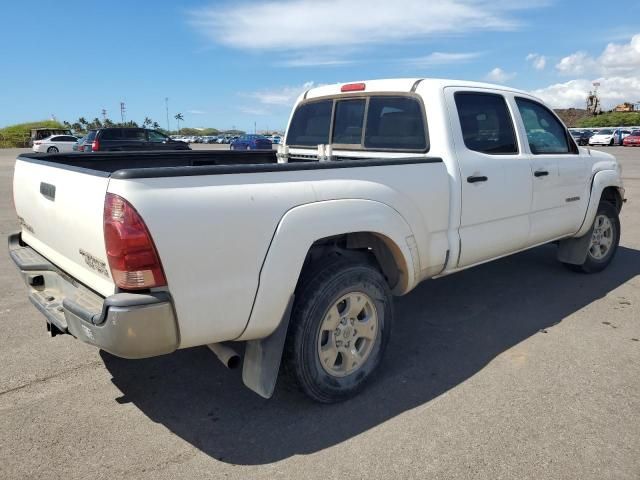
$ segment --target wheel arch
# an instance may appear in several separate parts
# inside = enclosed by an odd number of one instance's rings
[[[413,232],[403,217],[392,207],[377,201],[358,199],[344,199],[317,202],[296,207],[288,211],[279,222],[268,250],[260,274],[258,288],[247,326],[237,340],[249,340],[266,337],[276,329],[305,268],[311,262],[330,252],[345,254],[368,254],[375,260],[390,283],[395,282],[391,291],[397,295],[406,293],[415,286],[420,264]]]
[[[592,182],[591,191],[589,201],[583,222],[580,228],[574,237],[580,237],[586,234],[590,229],[595,217],[598,206],[602,200],[611,202],[620,212],[624,199],[624,190],[619,172],[614,170],[601,170],[594,175]]]

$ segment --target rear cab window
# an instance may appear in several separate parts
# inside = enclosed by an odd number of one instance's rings
[[[428,134],[424,111],[420,100],[414,95],[384,95],[368,94],[355,97],[340,96],[328,99],[312,100],[302,104],[295,111],[288,130],[286,142],[289,146],[314,147],[320,144],[332,144],[346,150],[383,150],[427,153],[429,147]]]

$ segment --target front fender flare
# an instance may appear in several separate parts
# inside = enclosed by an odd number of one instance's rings
[[[582,237],[589,231],[593,223],[603,191],[609,187],[614,187],[618,189],[623,199],[624,197],[624,190],[622,181],[618,172],[614,170],[603,170],[596,173],[593,178],[589,202],[583,222],[579,230],[573,237]]]

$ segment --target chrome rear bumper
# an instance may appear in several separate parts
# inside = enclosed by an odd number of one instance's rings
[[[21,241],[19,232],[9,235],[9,253],[30,290],[29,299],[46,318],[49,330],[53,333],[68,333],[81,340],[123,358],[144,358],[174,352],[179,344],[179,331],[170,295],[165,292],[135,293],[118,293],[104,298],[78,282]]]

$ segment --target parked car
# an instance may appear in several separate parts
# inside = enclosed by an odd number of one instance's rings
[[[86,135],[82,137],[78,138],[76,142],[72,147],[72,151],[80,152],[84,151],[84,147],[86,138]]]
[[[620,167],[613,156],[596,150],[578,149],[558,116],[537,98],[523,91],[476,82],[418,79],[381,80],[314,87],[298,98],[280,151],[233,152],[223,151],[100,154],[40,156],[24,153],[16,159],[13,183],[14,202],[22,230],[9,237],[9,252],[27,285],[31,302],[44,314],[51,334],[65,333],[124,358],[150,357],[205,344],[227,365],[239,363],[239,356],[226,341],[244,342],[243,382],[264,397],[272,395],[282,359],[295,382],[310,397],[321,402],[341,401],[359,392],[380,366],[394,322],[393,295],[405,295],[426,279],[444,276],[539,245],[556,243],[558,260],[577,272],[592,273],[604,270],[615,256],[620,238],[619,213],[625,199]],[[596,277],[580,281],[586,288],[603,280]],[[525,261],[518,276],[527,276]]]
[[[640,130],[633,130],[630,135],[626,136],[623,141],[623,146],[640,146]]]
[[[279,135],[274,135],[268,138],[274,143],[272,144],[280,144],[281,142],[281,136]]]
[[[588,145],[592,146],[593,145],[614,146],[618,141],[618,134],[617,130],[606,128],[608,129],[601,129],[597,131],[589,138]]]
[[[106,151],[154,150],[190,150],[189,146],[184,142],[174,140],[158,131],[141,128],[102,128],[100,129],[90,130],[85,138],[84,147],[81,151],[87,152]]]
[[[73,136],[71,129],[61,128],[35,128],[30,130],[30,134],[29,147],[32,147],[35,141],[45,139],[54,135],[65,136]]]
[[[33,142],[32,151],[37,152],[55,153],[62,152],[71,152],[78,139],[74,136],[68,135],[53,135]]]
[[[574,130],[570,132],[572,136],[576,142],[579,146],[584,146],[588,145],[589,139],[593,134],[589,131],[585,130]]]
[[[244,135],[239,137],[232,142],[230,146],[231,150],[249,150],[272,149],[272,143],[269,139],[262,135],[252,134]]]

